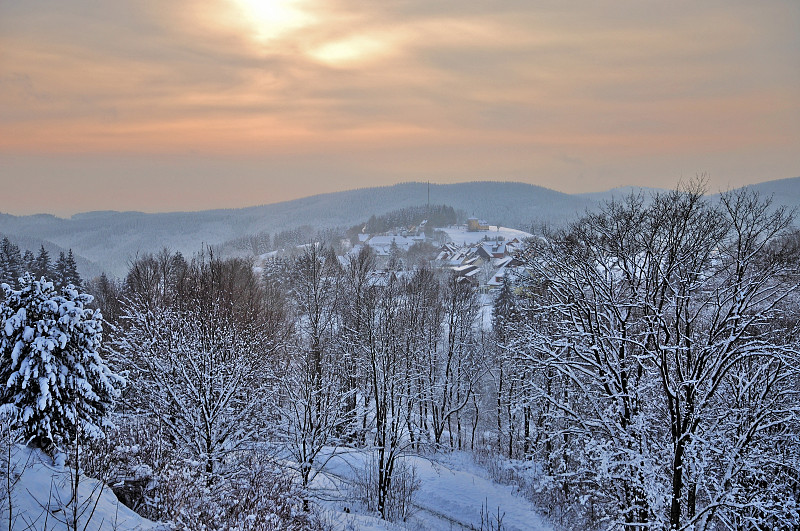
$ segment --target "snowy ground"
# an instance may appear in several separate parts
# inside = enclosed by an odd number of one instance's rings
[[[471,463],[471,459],[466,454],[451,454],[442,459],[411,456],[405,457],[405,463],[415,469],[415,473],[420,482],[420,487],[415,498],[415,512],[407,522],[390,524],[366,513],[346,499],[348,495],[347,481],[355,477],[369,456],[362,451],[350,450],[339,450],[326,466],[327,474],[318,477],[316,486],[319,497],[328,511],[327,516],[335,525],[337,529],[366,531],[425,530],[479,530],[483,519],[483,529],[497,529],[498,518],[504,531],[549,531],[553,529],[538,513],[531,503],[515,494],[512,487],[495,483],[486,478],[480,469]],[[344,512],[345,507],[352,512]]]
[[[70,528],[67,523],[77,512],[78,528],[90,531],[110,529],[121,530],[133,530],[156,529],[156,524],[141,517],[118,501],[109,487],[96,480],[80,475],[77,505],[72,499],[72,486],[70,470],[52,464],[52,460],[40,451],[21,446],[13,446],[11,453],[11,518],[13,529],[66,530]],[[0,482],[0,497],[3,505],[0,509],[0,525],[8,528],[9,510],[7,493],[8,485],[4,476]],[[2,455],[2,466],[4,472],[9,461]]]
[[[520,230],[503,227],[491,226],[488,231],[468,232],[464,226],[458,227],[436,228],[447,234],[450,239],[456,244],[461,245],[478,243],[482,241],[486,238],[491,239],[495,239],[499,236],[503,237],[506,242],[515,238],[521,241],[532,236],[531,234]]]

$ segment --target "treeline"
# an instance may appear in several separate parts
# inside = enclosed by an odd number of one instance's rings
[[[308,244],[312,242],[324,242],[333,244],[343,237],[343,230],[332,229],[320,230],[307,225],[301,226],[272,233],[263,231],[253,235],[243,236],[213,247],[219,253],[226,256],[241,254],[257,256],[273,251],[291,251],[299,246]]]
[[[357,234],[364,232],[371,234],[382,233],[393,229],[417,227],[422,221],[427,220],[425,232],[430,238],[433,234],[433,228],[447,226],[457,223],[461,215],[453,207],[445,205],[431,205],[402,208],[380,216],[373,215],[365,222],[347,229],[341,228],[316,229],[308,224],[271,233],[267,231],[240,237],[213,246],[214,250],[222,256],[252,255],[257,256],[273,251],[289,251],[312,242],[320,242],[337,247],[342,238],[355,239]]]
[[[453,207],[445,205],[428,205],[402,208],[379,216],[372,215],[364,225],[355,226],[351,231],[359,232],[363,231],[369,234],[381,233],[400,227],[408,228],[418,226],[423,220],[427,220],[426,230],[430,230],[434,227],[443,227],[457,223],[458,215]]]
[[[13,287],[17,285],[19,278],[23,276],[25,272],[29,272],[36,278],[46,277],[51,280],[59,287],[72,284],[79,288],[82,284],[82,279],[78,271],[75,259],[71,248],[67,253],[61,252],[55,262],[51,260],[49,252],[42,245],[37,255],[30,250],[25,249],[24,254],[17,245],[10,241],[8,237],[4,237],[0,243],[0,283],[6,283]]]

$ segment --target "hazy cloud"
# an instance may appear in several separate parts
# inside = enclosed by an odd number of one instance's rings
[[[164,204],[148,206],[147,197],[131,198],[130,209],[199,208],[209,206],[181,191],[199,172],[189,161],[206,160],[203,183],[214,183],[214,175],[240,194],[241,205],[300,196],[323,190],[415,179],[518,179],[566,191],[597,190],[629,183],[672,187],[682,172],[708,172],[719,186],[800,175],[800,5],[792,1],[745,2],[543,2],[309,0],[176,2],[71,0],[0,3],[0,161],[8,169],[0,177],[10,194],[22,178],[57,179],[57,167],[40,161],[59,159],[72,169],[69,178],[86,186],[102,181],[109,191],[150,175],[161,175]],[[253,174],[277,194],[252,195]],[[104,208],[103,197],[94,197],[97,208]],[[285,183],[286,173],[292,173],[294,186]]]

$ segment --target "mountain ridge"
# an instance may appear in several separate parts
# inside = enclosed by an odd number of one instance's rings
[[[83,268],[119,276],[125,273],[128,262],[138,254],[157,251],[165,247],[190,255],[209,245],[220,245],[240,237],[266,232],[273,233],[306,225],[321,229],[348,227],[367,220],[371,215],[381,215],[400,208],[427,204],[430,188],[430,204],[446,204],[465,213],[486,219],[492,223],[526,230],[533,226],[561,226],[607,200],[639,189],[648,194],[659,190],[636,187],[625,187],[597,193],[568,194],[531,184],[509,181],[475,181],[466,183],[443,184],[412,182],[312,195],[292,200],[240,208],[152,213],[102,210],[78,213],[66,219],[47,214],[20,216],[0,213],[0,233],[29,242],[42,241],[64,248],[71,248],[89,263]],[[755,184],[747,186],[774,197],[776,204],[792,207],[800,206],[800,177]]]

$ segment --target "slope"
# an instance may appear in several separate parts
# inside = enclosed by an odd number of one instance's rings
[[[216,245],[238,237],[265,231],[274,232],[305,225],[317,228],[346,227],[366,220],[373,214],[379,215],[402,207],[425,204],[428,199],[428,185],[424,183],[405,183],[387,187],[369,188],[313,196],[291,201],[241,209],[151,214],[107,211],[78,214],[68,219],[58,218],[50,215],[18,216],[0,214],[0,231],[13,239],[32,238],[49,241],[63,248],[70,248],[111,274],[119,276],[125,273],[128,261],[138,253],[153,252],[165,247],[190,255],[202,249],[205,244]],[[588,208],[591,201],[531,185],[519,183],[474,182],[448,185],[430,184],[430,203],[447,204],[470,215],[475,215],[506,226],[527,228],[534,223],[557,223]]]

